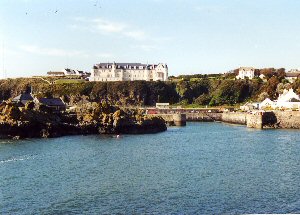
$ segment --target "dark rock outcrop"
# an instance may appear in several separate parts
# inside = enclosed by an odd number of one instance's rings
[[[143,116],[143,114],[138,111],[125,111],[104,102],[100,104],[94,103],[84,104],[83,107],[79,107],[77,113],[54,113],[39,109],[31,104],[26,105],[25,108],[18,107],[18,105],[7,101],[0,106],[0,138],[12,138],[16,139],[23,138],[32,138],[36,137],[41,138],[47,138],[58,137],[66,135],[77,135],[100,134],[132,134],[155,133],[165,131],[166,127],[164,120],[160,118],[151,118]]]

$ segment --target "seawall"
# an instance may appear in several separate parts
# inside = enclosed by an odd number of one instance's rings
[[[221,120],[217,120],[219,121],[236,124],[245,125],[250,128],[258,128],[256,129],[271,128],[300,129],[300,112],[298,111],[272,111],[268,112],[258,112],[254,114],[246,113],[222,113],[221,116]]]
[[[186,126],[186,120],[187,122],[186,115],[187,114],[149,114],[149,115],[162,117],[165,121],[167,125],[172,126]]]
[[[263,116],[263,127],[268,128],[279,128],[296,129],[300,129],[300,112],[298,111],[275,111],[271,112],[265,112]]]
[[[245,113],[231,113],[233,112],[225,113],[215,113],[205,112],[201,112],[199,113],[187,113],[186,116],[187,121],[195,121],[208,122],[219,121],[236,124],[246,125],[247,123],[247,114]]]
[[[222,116],[221,121],[230,123],[237,124],[246,125],[247,123],[247,114],[243,113],[222,113]]]
[[[254,128],[261,129],[263,128],[263,122],[262,113],[251,114],[247,113],[222,113],[222,120],[220,121],[224,122],[236,124],[245,125],[250,128]]]
[[[205,112],[202,112],[198,113],[187,113],[186,116],[186,120],[189,121],[199,121],[206,122],[221,121],[222,119],[222,113],[213,113]]]
[[[171,126],[175,125],[176,126],[186,126],[186,121],[190,121],[209,122],[218,121],[235,124],[245,125],[250,128],[255,128],[259,129],[268,128],[279,128],[296,129],[300,129],[300,111],[272,111],[270,112],[260,112],[249,114],[251,113],[236,112],[218,113],[202,112],[198,113],[176,114],[155,114],[156,116],[160,116],[165,120],[167,124]]]

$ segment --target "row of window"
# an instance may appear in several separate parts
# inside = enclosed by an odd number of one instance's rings
[[[126,74],[123,76],[128,77],[135,77],[135,78],[137,77],[141,78],[145,76],[144,74]],[[157,76],[163,78],[164,76],[164,74],[162,73],[158,73]],[[113,76],[112,74],[108,74],[104,76],[108,78],[113,77]],[[117,73],[116,72],[115,77],[121,77],[121,75]],[[96,74],[98,73],[94,74],[97,76],[101,76],[101,74]],[[152,76],[152,74],[148,74],[151,76]]]
[[[132,67],[128,67],[130,68],[123,68],[126,70],[131,70],[133,71],[132,72],[136,72],[134,71],[138,69],[139,70],[140,70],[145,71],[143,67],[136,68]],[[110,67],[107,69],[106,68],[102,68],[102,70],[100,69],[98,69],[98,71],[103,72],[111,72],[111,70],[107,70],[109,69],[112,69],[112,67]],[[155,68],[151,67],[150,67],[151,70]],[[121,68],[116,68],[119,69],[123,69]],[[161,70],[162,69],[158,70],[161,71]],[[128,71],[130,72],[131,72],[131,71]],[[139,72],[141,71],[137,71]]]

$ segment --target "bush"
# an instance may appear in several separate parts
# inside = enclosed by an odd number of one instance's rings
[[[201,95],[197,98],[195,99],[194,103],[200,105],[207,105],[209,104],[211,100],[211,96],[210,96],[207,94],[203,94]]]

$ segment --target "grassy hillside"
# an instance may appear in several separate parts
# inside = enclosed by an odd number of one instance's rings
[[[226,105],[234,105],[248,101],[260,101],[267,97],[274,99],[281,93],[284,88],[293,88],[300,94],[300,79],[291,84],[283,77],[274,74],[265,81],[260,79],[248,80],[234,80],[231,76],[201,77],[193,77],[189,79],[177,79],[176,81],[162,82],[130,81],[122,82],[84,82],[75,80],[69,81],[59,81],[51,82],[38,78],[24,78],[0,80],[0,100],[6,100],[19,94],[32,87],[33,93],[40,97],[62,97],[65,101],[70,103],[83,102],[86,100],[93,101],[100,101],[104,98],[118,105],[142,105],[151,106],[158,102],[168,102],[172,104],[178,104],[190,106],[201,106],[208,105],[213,106]]]

